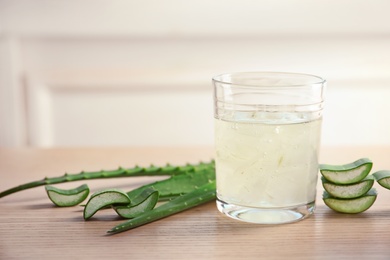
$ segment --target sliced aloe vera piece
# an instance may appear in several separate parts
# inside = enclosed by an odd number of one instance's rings
[[[390,189],[390,171],[388,170],[382,170],[374,173],[373,175],[378,183],[383,187],[387,189]]]
[[[324,190],[323,197],[324,203],[330,208],[338,212],[343,213],[360,213],[365,211],[371,207],[374,203],[377,197],[377,193],[375,189],[371,189],[369,192],[362,196],[357,198],[351,199],[343,199],[335,198],[331,196],[325,191]]]
[[[368,175],[372,168],[372,161],[367,158],[363,158],[349,164],[341,165],[334,165],[320,164],[320,171],[323,177],[329,181],[338,184],[349,184],[356,183],[364,179]]]
[[[130,204],[130,199],[127,194],[127,193],[118,189],[106,189],[94,193],[88,201],[84,208],[84,210],[83,215],[85,220],[89,219],[91,217],[99,210],[106,207],[111,205],[122,204]]]
[[[120,216],[124,218],[132,218],[136,217],[145,212],[153,209],[157,203],[158,202],[159,194],[155,189],[151,188],[146,188],[140,195],[135,198],[130,200],[132,201],[130,205],[122,206],[115,206],[114,209],[117,213]]]
[[[63,207],[67,207],[74,206],[79,204],[86,199],[90,191],[88,185],[84,184],[76,188],[67,190],[63,189],[60,189],[49,185],[45,186],[46,191],[49,198],[56,206]]]
[[[323,176],[322,179],[322,184],[327,193],[331,196],[337,198],[347,199],[356,198],[361,196],[367,193],[372,187],[374,183],[374,176],[370,175],[366,177],[366,178],[359,182],[352,184],[337,184],[327,181]]]

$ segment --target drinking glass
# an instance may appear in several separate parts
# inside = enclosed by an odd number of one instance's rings
[[[214,92],[215,140],[215,160],[217,187],[217,206],[220,211],[230,217],[247,222],[266,224],[277,224],[293,222],[306,218],[314,212],[315,206],[317,180],[319,167],[318,163],[324,96],[326,81],[320,77],[306,74],[275,72],[242,72],[240,73],[223,74],[213,78]]]

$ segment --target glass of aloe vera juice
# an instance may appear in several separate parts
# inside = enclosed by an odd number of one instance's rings
[[[271,72],[245,72],[241,73],[223,74],[213,78],[214,92],[215,140],[215,157],[217,188],[217,207],[221,212],[230,217],[247,222],[263,224],[278,224],[298,221],[307,217],[313,213],[315,208],[317,179],[319,167],[318,158],[321,132],[322,114],[326,81],[320,77],[306,74]]]

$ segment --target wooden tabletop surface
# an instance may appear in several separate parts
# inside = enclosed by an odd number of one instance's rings
[[[0,259],[390,259],[390,191],[375,184],[379,194],[376,202],[367,212],[353,215],[336,213],[325,206],[321,198],[322,186],[318,185],[317,209],[313,216],[297,223],[271,226],[250,224],[230,219],[218,212],[214,202],[209,203],[141,227],[112,236],[107,236],[106,231],[122,221],[110,210],[99,212],[89,221],[84,221],[81,207],[58,208],[52,205],[43,187],[39,187],[11,195],[0,199]],[[167,162],[174,164],[194,163],[200,160],[207,161],[213,157],[213,149],[209,147],[189,148],[110,148],[77,149],[73,148],[61,149],[0,149],[0,191],[26,182],[41,179],[45,176],[55,176],[87,170],[113,169],[119,166],[131,167],[137,164],[145,166],[149,164],[162,165]],[[390,147],[324,147],[321,152],[321,163],[340,164],[351,162],[362,157],[368,157],[374,161],[373,171],[390,168]],[[102,188],[115,187],[127,190],[162,177],[135,177],[137,178],[93,180],[87,182],[92,191]],[[56,187],[65,188],[75,187],[86,181],[59,185]]]

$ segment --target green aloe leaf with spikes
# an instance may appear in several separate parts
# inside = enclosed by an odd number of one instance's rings
[[[162,205],[144,213],[135,218],[131,219],[116,226],[111,229],[106,233],[114,234],[129,230],[152,222],[172,215],[197,206],[216,199],[216,185],[215,180],[206,184],[196,188],[196,189],[182,196],[180,196]]]
[[[184,173],[188,173],[195,172],[205,169],[214,169],[214,162],[212,161],[207,163],[201,162],[197,164],[188,164],[181,166],[175,166],[168,164],[164,166],[160,167],[152,165],[148,167],[142,167],[136,166],[132,168],[124,168],[120,167],[115,170],[105,170],[88,172],[84,171],[80,172],[81,173],[69,174],[67,173],[61,176],[57,177],[46,177],[43,179],[26,183],[0,192],[0,198],[7,196],[14,193],[33,188],[46,185],[50,185],[68,182],[78,181],[82,180],[86,180],[110,178],[132,177],[139,176],[170,176],[179,175]]]
[[[162,167],[152,166],[143,168],[138,166],[126,169],[120,167],[116,170],[91,172],[82,172],[74,174],[66,174],[62,176],[48,178],[23,184],[4,191],[0,192],[0,198],[20,191],[45,185],[84,180],[125,177],[146,176],[171,176],[168,179],[151,183],[138,188],[126,193],[116,189],[110,189],[102,190],[93,194],[84,209],[84,218],[88,219],[94,215],[97,211],[110,205],[116,208],[120,202],[131,207],[133,200],[134,211],[125,212],[128,216],[133,218],[130,223],[122,224],[118,227],[113,228],[109,233],[118,233],[138,226],[143,225],[213,200],[216,198],[215,175],[214,161],[208,163],[188,164],[181,166],[173,166],[168,164]],[[61,190],[60,195],[68,196],[75,196],[67,191]],[[157,200],[166,202],[154,209]],[[53,187],[48,189],[53,190],[60,191]]]

